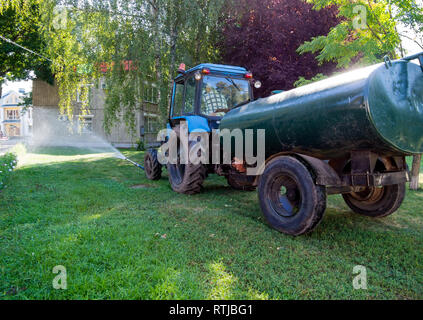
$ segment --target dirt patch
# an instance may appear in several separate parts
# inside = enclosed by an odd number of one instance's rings
[[[133,189],[145,189],[152,188],[152,186],[150,185],[141,184],[137,185],[134,185],[129,188]]]

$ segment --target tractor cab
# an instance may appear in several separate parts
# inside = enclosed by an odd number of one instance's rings
[[[257,89],[262,85],[259,81],[253,82],[253,77],[252,73],[242,67],[212,64],[201,64],[185,72],[185,65],[181,64],[178,71],[178,75],[174,80],[172,97],[169,118],[169,123],[172,128],[182,120],[188,122],[188,130],[191,131],[200,129],[209,132],[213,129],[217,129],[221,119],[225,114],[231,110],[254,100],[252,87],[253,83]]]

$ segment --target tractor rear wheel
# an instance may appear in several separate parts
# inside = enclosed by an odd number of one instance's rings
[[[264,217],[270,226],[283,233],[296,236],[310,232],[317,226],[322,219],[326,206],[326,191],[324,186],[316,185],[309,171],[301,162],[294,158],[287,156],[283,156],[275,159],[269,163],[260,179],[258,190],[260,204]]]
[[[144,166],[146,175],[149,180],[158,180],[161,178],[162,172],[162,164],[159,163],[157,156],[157,150],[155,149],[150,149],[145,153],[144,160]]]
[[[169,181],[173,190],[176,192],[184,194],[194,194],[198,193],[202,191],[202,185],[206,177],[207,173],[206,167],[202,164],[194,164],[190,163],[184,164],[181,163],[181,148],[178,148],[178,160],[176,164],[167,163],[167,169],[169,177]]]
[[[377,217],[385,217],[395,212],[401,205],[405,196],[405,183],[401,183],[401,184],[378,187],[369,187],[360,192],[353,192],[343,195],[344,200],[353,212],[363,215],[376,218]]]

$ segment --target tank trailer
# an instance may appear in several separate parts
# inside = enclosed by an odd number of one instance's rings
[[[253,99],[253,87],[259,88],[261,83],[253,79],[253,75],[245,68],[225,65],[201,64],[187,71],[181,69],[174,82],[167,129],[175,131],[179,140],[181,124],[186,122],[189,132],[210,132],[239,129],[245,136],[249,130],[265,132],[264,164],[257,174],[248,174],[249,164],[230,153],[230,163],[193,163],[180,161],[183,145],[178,143],[178,161],[166,164],[170,185],[174,191],[185,194],[194,194],[202,191],[202,185],[208,174],[214,173],[225,177],[232,188],[248,191],[258,189],[258,199],[264,217],[270,226],[284,233],[295,236],[311,232],[322,220],[326,207],[326,195],[340,194],[353,212],[370,217],[385,217],[395,212],[404,200],[406,183],[409,179],[409,173],[405,159],[408,155],[423,153],[423,53],[392,61],[387,58],[382,63],[349,72],[291,90],[277,93],[265,98]],[[158,150],[150,149],[145,153],[144,164],[147,177],[153,180],[161,179],[162,169]],[[196,142],[192,140],[187,149],[195,148]],[[254,153],[258,150],[256,143]]]

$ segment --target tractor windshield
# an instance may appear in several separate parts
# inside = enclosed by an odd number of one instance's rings
[[[206,75],[203,79],[201,99],[201,113],[208,116],[222,116],[230,110],[237,106],[245,103],[250,100],[249,83],[247,80],[228,78],[230,77],[219,77]]]

